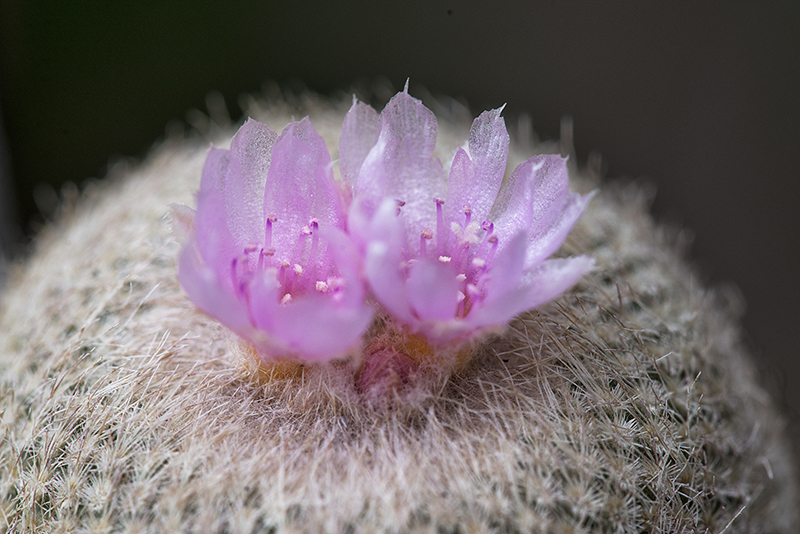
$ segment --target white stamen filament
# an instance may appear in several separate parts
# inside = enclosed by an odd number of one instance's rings
[[[265,240],[265,248],[270,248],[272,244],[272,227],[273,223],[277,221],[277,217],[274,215],[270,215],[266,217]]]
[[[420,256],[427,256],[427,241],[432,239],[433,235],[430,229],[427,228],[422,231],[420,239]]]
[[[436,232],[437,246],[437,251],[440,255],[444,251],[445,239],[444,230],[444,226],[443,207],[444,201],[440,199],[435,198],[434,201],[437,206],[437,228]]]

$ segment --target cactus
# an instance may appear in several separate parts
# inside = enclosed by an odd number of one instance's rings
[[[601,188],[558,254],[592,254],[598,266],[568,293],[542,308],[521,314],[505,329],[474,345],[474,356],[454,373],[412,382],[393,402],[365,403],[345,362],[264,370],[216,322],[196,310],[179,287],[174,270],[180,247],[165,216],[172,202],[193,203],[208,142],[196,137],[163,141],[141,164],[116,167],[104,182],[92,184],[38,236],[33,254],[12,270],[0,307],[0,531],[15,532],[708,532],[788,532],[797,527],[797,491],[782,420],[759,384],[741,337],[737,296],[706,288],[683,256],[680,233],[657,226],[647,213],[649,194],[640,185],[603,182],[593,170],[570,163],[571,183],[580,193]],[[248,113],[278,130],[293,116],[308,114],[333,152],[347,103],[307,95],[286,100],[249,98]],[[439,153],[451,157],[468,127],[450,102],[450,120],[440,119]],[[526,143],[522,135],[512,146],[510,168],[533,152],[553,151],[557,146]],[[222,121],[199,121],[220,144],[234,131]]]

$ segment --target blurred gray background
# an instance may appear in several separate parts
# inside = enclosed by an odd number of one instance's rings
[[[182,119],[190,107],[205,109],[204,98],[210,89],[221,91],[236,119],[238,94],[259,90],[264,79],[296,85],[296,80],[323,94],[349,89],[355,80],[384,76],[399,90],[408,76],[414,86],[465,99],[475,112],[508,103],[506,115],[529,111],[540,138],[556,138],[562,115],[572,116],[579,161],[598,149],[609,177],[646,177],[658,186],[654,212],[659,219],[687,226],[696,233],[691,255],[709,284],[735,283],[749,302],[744,322],[763,380],[794,423],[795,437],[800,406],[800,345],[795,338],[799,326],[800,182],[797,160],[800,132],[800,3],[746,0],[661,2],[568,0],[471,2],[456,0],[356,1],[348,3],[313,1],[200,0],[189,3],[143,0],[136,2],[30,0],[0,0],[0,248],[5,256],[20,254],[42,220],[33,191],[44,205],[61,184],[104,176],[110,157],[142,156],[172,118]]]

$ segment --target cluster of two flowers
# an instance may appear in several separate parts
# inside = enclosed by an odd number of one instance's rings
[[[204,166],[195,213],[188,213],[190,237],[179,260],[179,280],[192,302],[251,344],[265,363],[286,359],[303,362],[324,361],[345,356],[359,345],[376,312],[433,354],[451,352],[488,330],[504,325],[519,313],[550,301],[572,286],[593,265],[590,257],[546,259],[559,247],[591,198],[570,193],[565,159],[555,155],[538,155],[522,163],[503,184],[508,155],[509,137],[499,110],[487,111],[474,120],[467,145],[457,150],[447,174],[434,154],[438,126],[433,113],[405,91],[396,95],[380,114],[364,103],[355,102],[344,119],[339,148],[340,181],[335,179],[328,149],[307,118],[290,124],[279,135],[252,119],[246,122],[232,140],[230,150],[211,148]]]

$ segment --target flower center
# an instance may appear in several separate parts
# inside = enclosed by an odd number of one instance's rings
[[[297,263],[292,263],[275,258],[277,251],[272,245],[273,225],[279,221],[275,215],[270,215],[266,218],[265,231],[265,240],[263,246],[251,243],[244,247],[242,255],[234,258],[231,264],[231,275],[234,288],[238,296],[249,300],[248,286],[254,277],[261,272],[275,276],[279,288],[278,299],[281,304],[286,304],[292,301],[295,296],[313,291],[324,293],[338,293],[344,285],[343,279],[324,273],[318,273],[319,237],[319,221],[314,218],[309,219],[308,224],[301,228],[295,245],[294,258],[300,258]],[[302,254],[307,245],[308,255]]]
[[[494,224],[488,220],[478,223],[472,220],[472,211],[469,205],[463,206],[464,222],[451,221],[448,226],[445,221],[443,200],[435,198],[436,210],[436,233],[430,228],[424,228],[420,234],[419,259],[434,259],[450,267],[459,284],[458,307],[455,317],[465,318],[474,306],[487,297],[487,285],[493,260],[498,248],[499,239],[494,233]],[[404,203],[398,201],[398,212]]]

